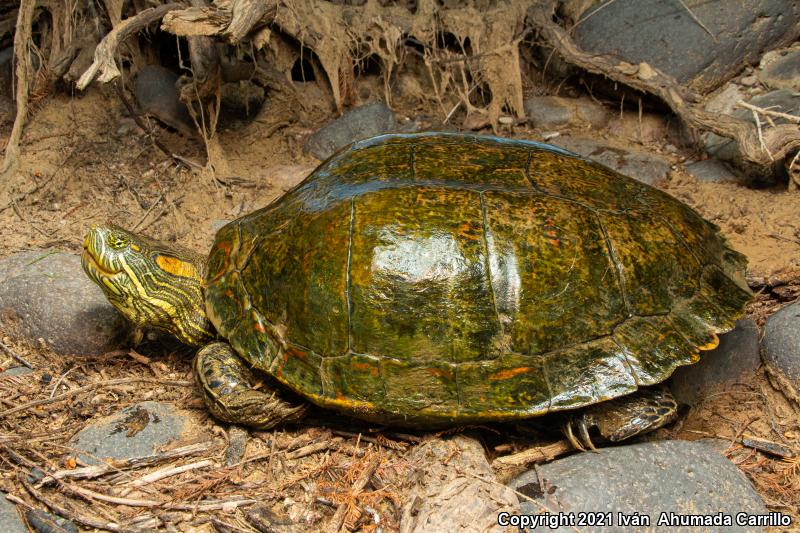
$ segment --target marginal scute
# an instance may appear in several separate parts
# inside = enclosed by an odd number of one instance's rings
[[[243,319],[246,309],[246,297],[238,271],[230,271],[217,276],[213,284],[208,285],[213,289],[206,291],[206,313],[218,332],[226,338],[230,338],[233,331]]]
[[[550,393],[544,371],[542,358],[537,356],[526,356],[514,354],[508,354],[497,360],[477,363],[465,363],[458,365],[456,376],[460,401],[458,417],[468,419],[472,417],[479,419],[484,412],[495,412],[498,417],[523,412],[533,416],[547,412],[550,406]]]
[[[707,294],[710,292],[718,306],[723,310],[722,316],[726,317],[729,322],[732,315],[736,315],[750,298],[750,290],[745,286],[743,287],[739,280],[731,277],[721,268],[714,265],[709,265],[703,269],[702,281],[709,288],[704,288],[703,292]]]
[[[697,346],[688,341],[680,332],[676,331],[667,316],[652,316],[650,317],[634,317],[618,327],[613,335],[614,339],[624,352],[637,382],[640,386],[652,385],[663,381],[665,375],[669,377],[677,366],[691,364],[699,360],[698,350]]]
[[[242,316],[226,336],[232,346],[251,366],[259,368],[267,368],[282,350],[281,344],[276,340],[272,334],[270,325],[265,323],[256,309],[248,309]]]
[[[715,343],[716,336],[708,324],[696,315],[689,307],[689,302],[678,302],[666,317],[675,330],[685,337],[689,343],[699,348]]]
[[[624,352],[610,337],[604,337],[590,342],[548,354],[544,358],[545,372],[552,396],[550,410],[557,410],[583,406],[630,393],[636,390],[637,384]]]
[[[458,407],[458,393],[455,375],[456,369],[455,365],[439,361],[433,361],[422,364],[386,358],[380,360],[380,373],[383,379],[385,394],[381,407],[390,412],[408,413],[421,418],[455,417]]]
[[[522,418],[588,405],[633,392],[638,386],[665,381],[677,366],[690,364],[718,342],[716,334],[732,329],[751,295],[744,279],[745,257],[731,249],[716,227],[669,195],[560,149],[532,142],[454,134],[385,135],[358,142],[334,156],[279,200],[220,229],[205,269],[207,314],[217,330],[243,358],[317,404],[374,421],[416,426]]]
[[[319,396],[325,394],[320,369],[322,358],[306,348],[291,343],[275,358],[270,366],[273,375],[280,381],[295,390],[301,391],[305,394]]]
[[[384,391],[383,382],[380,370],[380,358],[361,354],[353,354],[343,356],[326,358],[322,361],[321,372],[325,398],[339,401],[346,398],[381,405],[384,400]]]

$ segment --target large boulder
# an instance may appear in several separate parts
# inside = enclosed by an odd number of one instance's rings
[[[744,63],[756,64],[764,51],[792,42],[800,32],[800,3],[783,0],[751,0],[746,2],[686,0],[686,2],[666,2],[662,0],[641,0],[634,2],[612,2],[597,0],[579,16],[584,19],[573,30],[578,45],[590,53],[609,54],[634,64],[645,62],[659,69],[683,83],[688,83],[700,92],[707,92],[721,85],[739,71]]]
[[[762,357],[773,378],[777,378],[783,388],[788,387],[800,399],[800,301],[783,308],[769,317],[765,325],[762,343]]]
[[[670,520],[676,515],[727,515],[735,518],[737,513],[764,514],[768,512],[763,501],[742,472],[716,450],[713,444],[675,440],[643,443],[602,449],[596,453],[581,453],[545,464],[516,478],[509,484],[516,490],[530,497],[534,501],[522,500],[520,507],[523,515],[540,514],[544,510],[554,513],[567,513],[577,517],[579,513],[588,513],[605,523],[574,525],[581,531],[603,532],[648,531],[692,532],[697,531],[751,532],[763,530],[758,527],[740,526],[735,523],[730,527],[682,527],[670,521],[658,528],[660,518]],[[649,519],[650,528],[641,523],[624,524],[619,515]],[[574,532],[574,527],[560,527],[552,529],[541,527],[533,531]]]
[[[720,344],[716,349],[701,353],[701,360],[696,364],[677,368],[671,378],[670,388],[678,401],[688,405],[695,405],[714,393],[748,376],[754,375],[761,363],[759,352],[759,331],[754,319],[746,318],[738,321],[735,329],[720,336]]]
[[[98,355],[116,349],[129,332],[129,324],[107,300],[99,287],[88,278],[82,270],[80,256],[55,250],[21,252],[0,260],[0,321],[10,326],[29,341],[35,343],[41,338],[54,352],[61,354],[73,354]]]

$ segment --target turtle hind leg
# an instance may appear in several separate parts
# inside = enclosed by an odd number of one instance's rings
[[[254,389],[251,385],[253,378],[252,373],[245,363],[227,343],[217,342],[206,346],[197,353],[194,362],[194,376],[204,401],[210,411],[217,419],[231,423],[245,425],[260,429],[269,429],[286,422],[298,420],[303,417],[307,408],[307,404],[293,405],[280,398],[277,394]]]
[[[596,428],[605,439],[614,442],[618,442],[659,428],[675,420],[679,414],[676,400],[665,387],[641,389],[632,394],[590,406],[569,418],[565,424],[564,431],[571,443],[579,450],[596,449],[589,435],[589,428]]]

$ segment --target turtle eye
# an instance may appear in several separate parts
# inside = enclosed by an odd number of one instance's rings
[[[122,249],[128,245],[128,240],[125,236],[120,234],[113,233],[108,235],[107,239],[107,243],[111,248],[116,249]]]

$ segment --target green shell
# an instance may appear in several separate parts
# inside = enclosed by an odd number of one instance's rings
[[[228,224],[217,234],[207,269],[207,311],[215,327],[248,362],[315,403],[367,419],[411,426],[524,418],[597,403],[667,379],[677,367],[696,362],[700,352],[717,346],[716,334],[731,329],[751,294],[743,279],[745,257],[729,248],[717,228],[671,196],[559,148],[532,142],[466,135],[440,134],[386,135],[353,144],[328,160],[299,185],[270,206]]]

